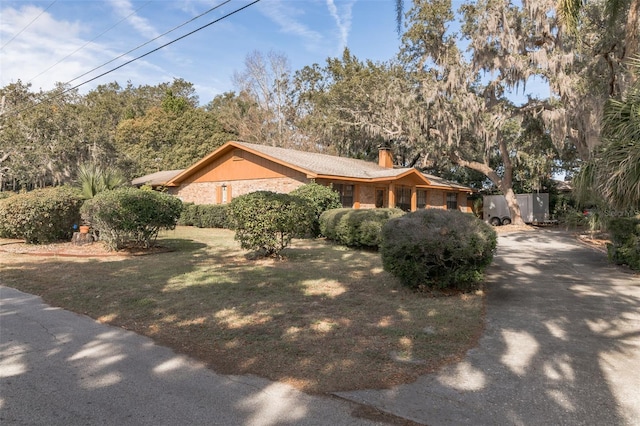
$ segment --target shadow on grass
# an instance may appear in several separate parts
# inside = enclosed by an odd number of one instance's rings
[[[175,248],[175,252],[117,260],[87,260],[47,259],[37,264],[27,261],[8,264],[3,275],[3,284],[42,296],[46,302],[92,316],[102,322],[120,326],[148,336],[181,352],[197,357],[219,372],[236,374],[249,373],[288,383],[309,392],[325,392],[373,387],[378,388],[415,380],[420,375],[460,356],[474,342],[482,328],[482,295],[468,295],[437,299],[418,295],[403,287],[383,270],[378,253],[353,250],[319,241],[299,241],[286,251],[284,260],[261,259],[249,262],[228,231],[194,231],[196,237],[190,240],[170,235],[160,242]]]

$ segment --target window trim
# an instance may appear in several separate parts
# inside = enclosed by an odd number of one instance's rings
[[[458,194],[454,192],[447,192],[445,197],[446,203],[446,209],[449,210],[458,210]],[[453,197],[453,200],[450,200],[450,197]]]

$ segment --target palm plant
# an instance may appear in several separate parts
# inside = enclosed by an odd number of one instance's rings
[[[103,167],[94,163],[86,163],[79,165],[78,170],[77,183],[81,190],[84,197],[88,199],[93,197],[100,192],[117,188],[126,184],[127,180],[121,171],[112,167]]]
[[[604,143],[597,167],[597,178],[600,191],[606,200],[616,207],[624,209],[640,209],[640,79],[636,78],[634,85],[629,88],[621,100],[611,99],[606,106],[602,132]],[[631,58],[629,65],[635,75],[640,77],[640,56]]]
[[[574,181],[578,197],[584,199],[594,192],[601,196],[607,204],[616,209],[634,211],[640,209],[640,79],[636,79],[634,85],[630,87],[621,99],[610,99],[605,108],[602,133],[602,143],[590,162],[583,167],[581,172]],[[640,57],[630,58],[629,65],[631,70],[636,76],[640,76]]]

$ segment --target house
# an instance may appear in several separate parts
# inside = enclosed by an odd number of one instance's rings
[[[390,148],[380,148],[378,163],[361,160],[242,142],[230,141],[185,170],[168,172],[166,181],[160,182],[156,174],[136,179],[136,183],[149,182],[154,178],[153,184],[166,186],[168,192],[187,202],[202,204],[228,204],[233,197],[260,190],[287,193],[302,185],[313,181],[323,185],[331,185],[339,194],[343,206],[357,208],[396,207],[409,211],[424,208],[458,209],[464,211],[472,211],[467,205],[467,195],[473,191],[469,188],[431,175],[425,174],[414,168],[397,168],[393,166],[393,158]]]

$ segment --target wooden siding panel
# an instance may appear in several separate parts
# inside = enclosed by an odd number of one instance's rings
[[[302,173],[245,151],[240,151],[236,150],[222,155],[214,161],[207,167],[194,175],[186,184],[194,182],[196,183],[229,181],[253,179],[263,179],[292,178],[297,180],[306,179],[306,175]]]

